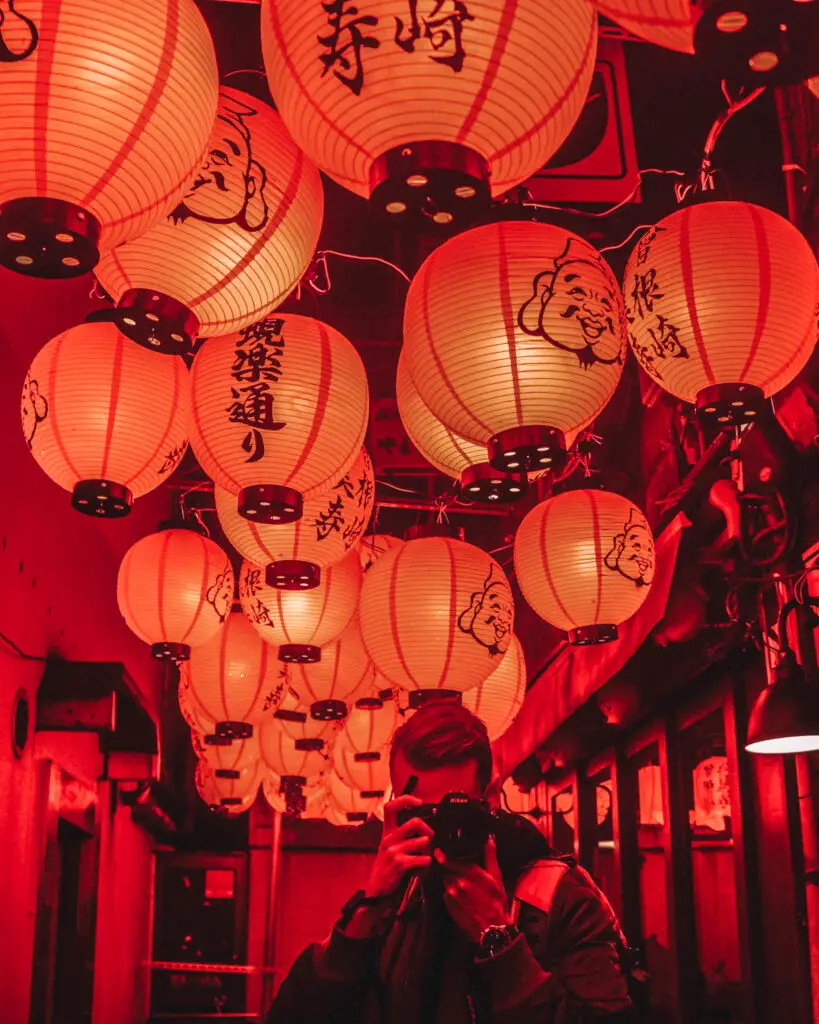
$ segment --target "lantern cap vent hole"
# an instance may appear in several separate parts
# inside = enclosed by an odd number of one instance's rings
[[[35,197],[11,200],[0,206],[0,264],[10,269],[35,277],[56,279],[76,277],[92,270],[99,260],[98,244],[101,226],[94,217],[82,208],[66,201],[52,198]]]
[[[103,518],[122,518],[130,513],[133,502],[133,496],[131,490],[123,485],[107,480],[81,480],[74,486],[71,503],[76,510],[91,516]]]
[[[303,501],[301,493],[291,488],[273,484],[261,484],[244,488],[239,492],[238,503],[239,514],[249,521],[271,525],[283,525],[297,521],[302,517]]]

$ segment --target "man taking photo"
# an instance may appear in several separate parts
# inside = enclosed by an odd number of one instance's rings
[[[494,778],[490,744],[483,723],[457,701],[429,701],[395,734],[389,762],[393,792],[401,795],[386,805],[383,835],[367,886],[348,901],[329,938],[303,951],[282,984],[266,1024],[580,1024],[634,1020],[623,968],[624,940],[611,906],[586,872],[570,858],[558,858],[539,831],[525,819],[499,810],[500,781]]]

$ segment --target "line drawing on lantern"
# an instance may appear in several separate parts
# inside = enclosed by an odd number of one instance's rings
[[[495,566],[491,565],[483,589],[472,594],[469,607],[462,612],[458,619],[458,626],[461,631],[472,636],[478,643],[487,648],[491,657],[505,653],[511,640],[514,605],[514,601],[507,578],[495,578]]]
[[[537,273],[532,284],[533,295],[518,309],[517,324],[525,334],[541,337],[557,348],[575,353],[582,368],[588,369],[597,362],[605,364],[623,363],[623,348],[615,323],[618,307],[613,287],[609,284],[594,288],[581,271],[590,267],[598,271],[606,281],[609,275],[603,261],[572,256],[574,239],[569,238],[561,254],[554,259],[554,269]],[[547,314],[568,322],[569,332],[559,337],[544,319]]]
[[[215,610],[221,622],[225,621],[231,609],[233,597],[234,579],[231,566],[227,565],[224,570],[209,589],[206,595],[206,600]]]
[[[373,15],[356,16],[359,9],[345,0],[330,0],[321,4],[327,15],[329,33],[324,36],[317,36],[317,41],[329,51],[318,56],[323,65],[322,78],[338,63],[343,71],[352,71],[354,61],[355,69],[351,77],[346,76],[337,70],[332,71],[336,78],[347,86],[356,96],[360,95],[364,79],[361,49],[374,49],[380,47],[380,41],[370,36],[365,36],[358,26],[363,25],[374,26],[378,24],[378,17]],[[343,36],[346,40],[345,45],[338,46]],[[347,54],[352,48],[352,63]],[[345,16],[349,17],[348,21],[341,23]]]
[[[428,40],[435,54],[452,44],[453,52],[445,56],[429,56],[433,61],[450,67],[456,74],[462,70],[466,55],[462,38],[464,21],[476,21],[463,0],[451,0],[452,12],[439,15],[447,0],[433,0],[435,6],[428,16],[421,16],[424,26],[422,33],[418,15],[418,0],[409,0],[409,24],[406,37],[402,39],[405,29],[403,20],[396,16],[395,43],[408,53],[415,53],[415,44],[422,36]]]
[[[37,426],[47,418],[49,409],[47,399],[39,392],[39,382],[31,378],[30,373],[27,373],[25,381],[21,406],[21,412],[24,435],[28,446],[31,451]]]
[[[607,568],[635,582],[637,587],[648,586],[653,581],[655,568],[654,545],[648,525],[637,509],[631,507],[629,514],[629,518],[621,533],[615,535],[612,548],[605,556],[604,563]]]
[[[221,140],[212,140],[210,149],[189,190],[168,216],[175,224],[193,218],[209,223],[226,224],[235,223],[248,233],[256,233],[264,228],[269,218],[269,208],[265,192],[267,181],[267,170],[253,157],[252,134],[245,120],[257,115],[258,111],[226,93],[220,93],[220,106],[216,121],[225,124]]]
[[[33,54],[39,43],[39,32],[36,24],[27,16],[16,10],[15,0],[0,0],[0,62],[7,63],[15,63],[26,59]],[[17,21],[9,21],[10,14]],[[23,43],[22,49],[18,46]]]

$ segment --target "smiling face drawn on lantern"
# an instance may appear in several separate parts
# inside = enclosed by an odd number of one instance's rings
[[[462,612],[458,620],[458,625],[461,631],[472,635],[477,642],[486,647],[492,656],[506,652],[511,639],[514,610],[514,602],[508,581],[504,578],[495,578],[495,569],[492,565],[482,590],[472,594],[469,607]]]
[[[234,98],[222,95],[214,131],[205,161],[183,199],[170,215],[175,223],[192,218],[215,224],[235,223],[244,230],[253,233],[262,229],[268,221],[269,212],[265,195],[266,171],[252,156],[252,138],[246,120],[256,115],[257,111]]]
[[[21,404],[21,416],[24,435],[27,445],[31,451],[34,438],[38,424],[45,420],[48,414],[48,403],[45,397],[40,394],[38,381],[32,379],[28,373],[25,380]]]
[[[229,565],[218,575],[214,583],[207,592],[206,599],[212,606],[218,615],[220,622],[224,622],[232,607],[234,586],[233,573]]]
[[[623,362],[623,345],[619,330],[619,312],[617,300],[602,263],[586,256],[572,258],[573,239],[569,239],[563,253],[555,259],[554,269],[541,272],[535,276],[532,287],[533,294],[520,308],[517,319],[519,328],[528,335],[541,337],[557,348],[575,353],[581,366],[586,370],[596,362],[610,364]]]
[[[625,525],[623,532],[615,535],[612,547],[605,557],[604,562],[608,568],[635,582],[637,586],[649,586],[654,577],[655,567],[655,556],[654,543],[647,523],[636,509],[631,508],[628,521]]]
[[[21,61],[29,57],[37,47],[39,39],[38,29],[34,22],[16,9],[16,0],[0,0],[0,63],[12,63]]]

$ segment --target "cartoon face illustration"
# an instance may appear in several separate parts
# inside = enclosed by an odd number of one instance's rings
[[[9,63],[21,61],[29,57],[37,47],[39,39],[38,30],[34,22],[24,14],[16,9],[16,5],[21,0],[0,0],[0,63]]]
[[[638,587],[650,585],[654,577],[655,565],[654,543],[648,525],[637,510],[632,508],[623,532],[615,535],[612,548],[605,556],[605,565],[610,569],[635,582]]]
[[[495,578],[495,569],[493,565],[481,591],[473,593],[469,607],[460,614],[458,625],[462,632],[470,634],[494,656],[507,650],[511,638],[514,613],[514,602],[508,581],[504,578]]]
[[[267,222],[269,212],[265,195],[266,171],[252,156],[252,138],[247,122],[257,111],[234,98],[222,95],[214,131],[205,161],[180,204],[169,215],[176,222],[194,218],[210,223],[226,224],[235,223],[248,232],[258,232]]]
[[[233,572],[229,565],[218,575],[214,583],[209,589],[206,596],[207,601],[213,606],[221,622],[224,622],[232,607],[234,588]]]
[[[585,254],[575,257],[571,253],[573,242],[571,238],[563,253],[555,259],[554,269],[541,272],[534,277],[531,296],[518,311],[518,327],[527,334],[541,337],[558,348],[575,353],[581,366],[587,369],[596,362],[609,364],[622,362],[622,341],[620,333],[620,315],[613,287],[609,284],[602,264]]]
[[[24,385],[21,406],[21,416],[24,435],[27,445],[31,451],[34,438],[38,425],[48,416],[48,403],[45,397],[40,394],[38,381],[34,380],[27,374]]]

